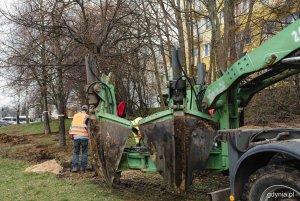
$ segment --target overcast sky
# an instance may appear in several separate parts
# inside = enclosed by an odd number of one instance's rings
[[[15,102],[15,98],[11,97],[11,95],[9,95],[9,89],[8,91],[5,87],[5,81],[0,75],[0,109],[5,106],[12,106]],[[0,0],[0,8],[5,10],[8,9],[9,9],[9,3],[7,2],[12,2],[12,0]],[[5,27],[0,26],[0,41],[2,41],[4,40],[4,36],[3,32],[5,32]],[[3,15],[2,17],[0,13],[0,20],[3,20]],[[1,45],[0,47],[1,49]]]

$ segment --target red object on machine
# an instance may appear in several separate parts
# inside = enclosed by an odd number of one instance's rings
[[[212,117],[214,113],[214,109],[209,109],[211,110],[208,110],[211,117]]]
[[[123,101],[122,101],[118,104],[117,109],[117,116],[122,117],[124,117],[126,105],[127,104]]]

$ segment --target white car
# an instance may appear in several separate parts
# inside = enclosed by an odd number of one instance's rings
[[[0,127],[9,125],[9,123],[7,121],[1,120],[0,121]]]

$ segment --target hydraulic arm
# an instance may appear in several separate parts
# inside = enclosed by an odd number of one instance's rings
[[[300,69],[298,64],[296,63],[300,61],[298,56],[299,52],[300,42],[298,39],[300,32],[299,28],[300,24],[299,20],[298,20],[251,52],[248,53],[236,62],[216,81],[207,87],[201,103],[203,109],[216,108],[222,113],[218,118],[222,129],[237,128],[240,126],[238,121],[237,114],[238,108],[242,108],[245,107],[254,95],[261,90],[292,75],[299,73]],[[259,76],[254,76],[253,74],[258,72]]]

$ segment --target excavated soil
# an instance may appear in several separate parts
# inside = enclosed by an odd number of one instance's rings
[[[196,174],[193,183],[188,192],[179,195],[173,192],[164,181],[160,175],[155,173],[145,172],[132,170],[122,172],[122,176],[120,180],[116,182],[111,190],[112,193],[117,195],[127,201],[142,200],[146,201],[159,200],[166,200],[170,199],[175,200],[206,200],[206,193],[228,187],[229,183],[228,177],[223,176],[221,173],[206,171],[200,172]],[[67,139],[67,147],[60,147],[58,144],[58,138],[57,134],[47,135],[12,135],[0,134],[0,157],[27,161],[34,165],[55,159],[62,168],[59,173],[58,177],[65,180],[84,181],[91,181],[100,186],[109,189],[104,180],[96,176],[92,169],[92,165],[90,164],[85,172],[73,173],[70,170],[72,154],[72,141]],[[91,158],[89,158],[89,162],[92,162]]]
[[[55,146],[50,145],[46,144],[42,144],[38,143],[43,139],[43,137],[37,136],[25,136],[11,135],[1,134],[0,137],[0,144],[2,147],[2,149],[0,149],[0,157],[22,160],[32,162],[42,162],[50,159],[54,159],[55,158],[55,154],[58,153],[58,150],[55,150]]]
[[[55,159],[52,159],[39,164],[33,165],[25,169],[25,172],[37,172],[35,173],[47,172],[52,173],[57,175],[61,173],[63,169],[63,167],[59,164],[57,163]]]
[[[19,136],[13,135],[14,136],[10,135],[2,134],[0,136],[0,143],[8,143],[12,145],[25,144],[29,144],[31,141],[32,140],[23,136]]]

